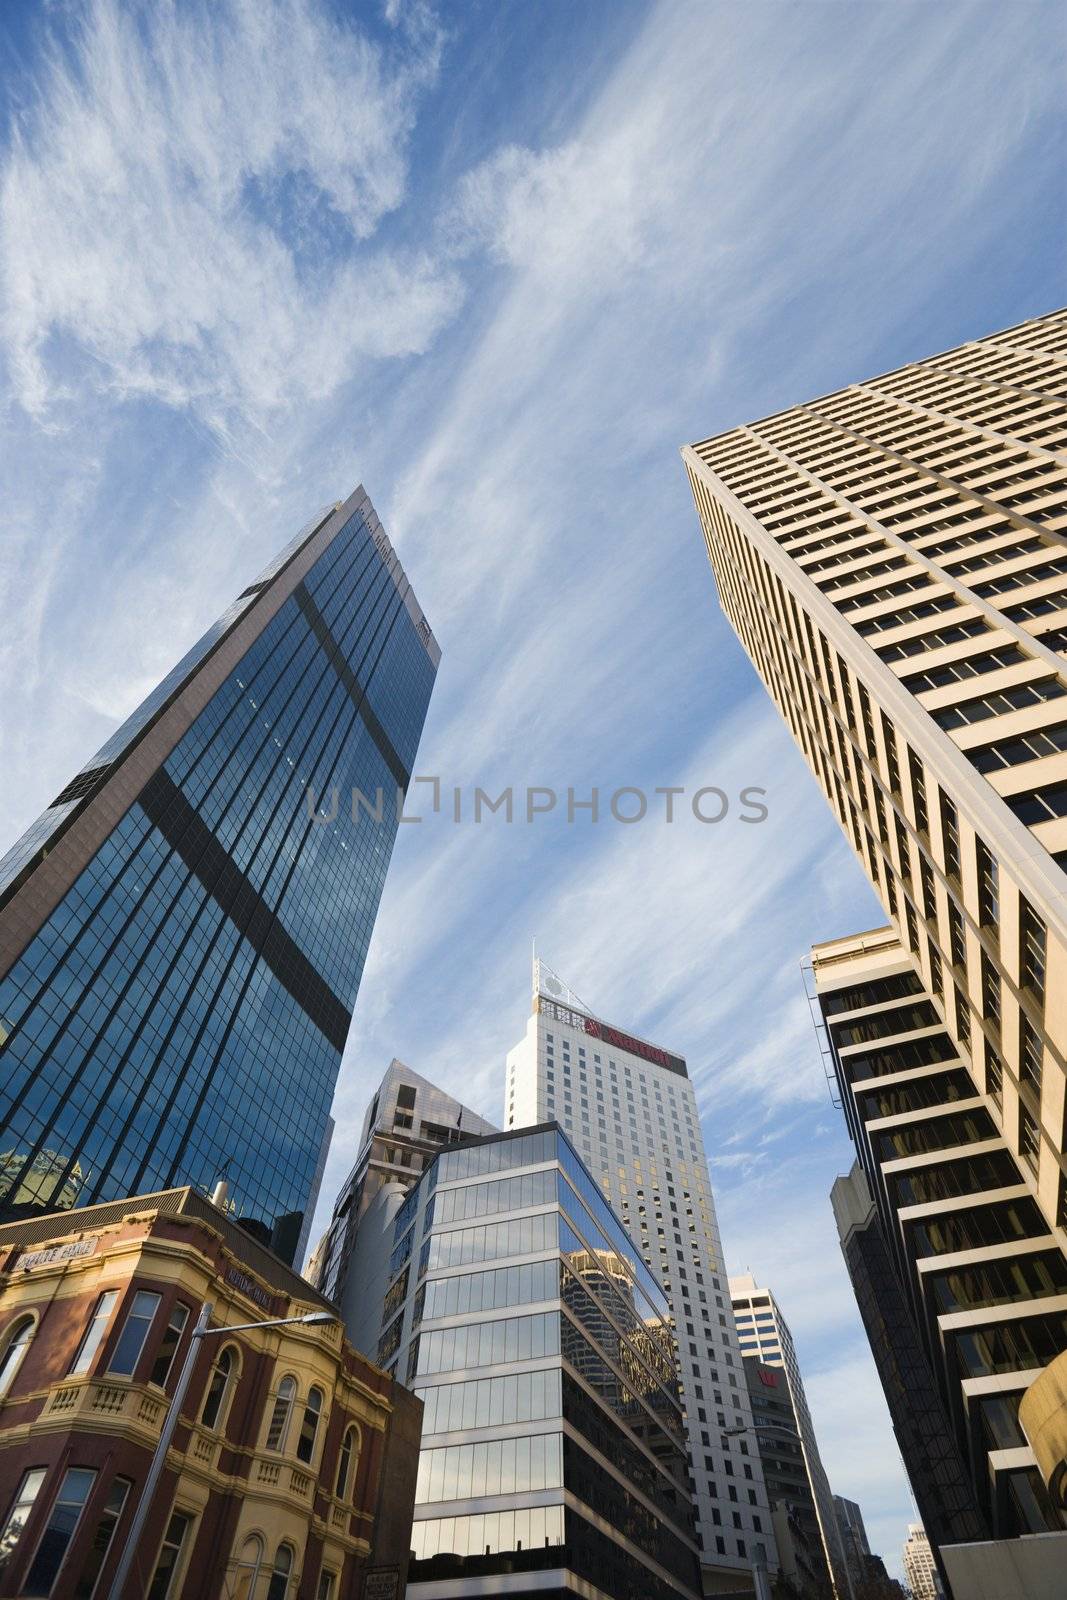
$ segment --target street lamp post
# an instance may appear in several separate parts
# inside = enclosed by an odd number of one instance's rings
[[[314,1312],[301,1315],[215,1328],[207,1327],[213,1304],[205,1301],[192,1332],[187,1352],[150,1465],[135,1512],[127,1540],[109,1591],[109,1600],[122,1600],[122,1593],[129,1576],[177,1424],[182,1404],[191,1380],[201,1341],[218,1335],[293,1324],[318,1325],[337,1321],[336,1317],[330,1312]]]

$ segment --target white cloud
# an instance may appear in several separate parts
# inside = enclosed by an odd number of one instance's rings
[[[172,406],[191,407],[226,439],[267,423],[275,409],[328,393],[369,359],[421,352],[460,302],[459,281],[421,250],[370,249],[365,243],[405,196],[408,143],[419,93],[435,72],[440,42],[424,27],[417,52],[397,46],[390,55],[313,0],[121,7],[113,0],[90,0],[73,50],[55,45],[8,152],[0,181],[0,280],[3,286],[2,328],[15,393],[26,408],[44,414],[82,383],[117,396],[148,396]]]

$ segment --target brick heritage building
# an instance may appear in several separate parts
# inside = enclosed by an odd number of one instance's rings
[[[211,1302],[211,1329],[334,1308],[314,1290],[195,1190],[184,1188],[0,1226],[0,1597],[50,1596],[55,1600],[105,1600],[201,1307]],[[400,1596],[404,1590],[421,1426],[421,1402],[353,1349],[336,1323],[210,1334],[204,1340],[122,1600],[355,1600],[373,1571],[375,1594]]]

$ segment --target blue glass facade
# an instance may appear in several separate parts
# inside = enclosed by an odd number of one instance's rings
[[[189,1183],[210,1189],[224,1175],[237,1215],[254,1221],[289,1256],[302,1238],[328,1124],[329,1107],[396,831],[395,795],[407,787],[436,672],[437,649],[365,496],[358,494],[282,555],[84,771],[84,794],[64,799],[31,828],[32,847],[11,851],[0,924],[16,892],[25,904],[43,840],[99,794],[123,763],[145,758],[143,741],[174,696],[214,663],[217,685],[0,980],[0,1212],[99,1201]],[[253,637],[221,677],[216,652],[251,622]],[[351,790],[386,797],[381,823],[351,810]],[[335,813],[328,824],[311,816],[309,788],[326,816]]]
[[[431,1600],[446,1582],[481,1593],[556,1596],[596,1592],[628,1600],[695,1600],[700,1584],[676,1357],[668,1299],[560,1127],[548,1125],[532,1130],[484,1136],[441,1153],[394,1216],[390,1285],[385,1296],[377,1360],[413,1387],[425,1405],[407,1595]]]

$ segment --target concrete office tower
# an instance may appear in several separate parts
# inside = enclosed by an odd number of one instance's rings
[[[908,1584],[911,1590],[912,1600],[939,1600],[940,1591],[936,1569],[929,1541],[923,1527],[917,1523],[908,1526],[908,1534],[903,1549],[903,1563]]]
[[[946,1036],[940,1059],[916,1051],[899,1071],[922,1065],[938,1085],[884,1084],[893,1111],[913,1119],[908,1149],[928,1165],[966,1170],[972,1196],[1006,1187],[1031,1199],[1041,1215],[1026,1212],[1025,1237],[1067,1244],[1067,1178],[1063,1150],[1067,1037],[1067,783],[1066,750],[1067,640],[1067,417],[1062,380],[1067,315],[1057,313],[683,450],[724,610],[808,761],[893,924],[916,996],[931,1008],[926,1024]],[[1045,1289],[1038,1320],[992,1305],[1000,1291],[972,1283],[967,1305],[989,1307],[996,1347],[973,1353],[968,1372],[1036,1371],[1067,1346],[1067,1301]],[[870,1184],[906,1303],[919,1295],[877,1178]],[[954,1090],[969,1101],[958,1117],[929,1102],[956,1064],[964,1077]],[[994,1526],[1040,1521],[1040,1503],[996,1507]],[[987,1465],[1002,1447],[992,1441],[978,1455],[973,1494],[988,1502]],[[969,1249],[995,1242],[983,1217],[962,1230]],[[876,1253],[876,1235],[856,1231]]]
[[[554,1119],[564,1128],[640,1248],[644,1260],[666,1290],[674,1314],[706,1592],[714,1593],[751,1580],[751,1564],[777,1565],[767,1497],[753,1437],[751,1410],[730,1304],[696,1098],[683,1058],[598,1019],[542,961],[534,966],[533,1007],[524,1038],[507,1056],[505,1125],[512,1129]],[[727,1430],[745,1429],[738,1437],[723,1437]]]
[[[314,520],[249,587],[75,778],[0,864],[0,1218],[190,1184],[210,1191],[225,1176],[231,1210],[289,1260],[302,1253],[328,1140],[330,1104],[394,839],[398,795],[409,779],[439,660],[438,647],[365,493],[361,490]],[[380,824],[351,804],[353,788],[383,803]],[[323,821],[312,816],[309,790],[322,805]]]
[[[798,1425],[785,1372],[750,1356],[743,1361],[778,1552],[780,1574],[789,1586],[789,1593],[804,1600],[826,1600],[832,1593],[831,1580]]]
[[[838,1530],[832,1494],[820,1455],[791,1332],[771,1291],[758,1285],[751,1274],[731,1276],[728,1281],[741,1352],[747,1367],[751,1359],[784,1372],[815,1515],[817,1531],[834,1594],[838,1600],[847,1600],[851,1593],[849,1573]],[[760,1419],[756,1414],[755,1421],[758,1432]],[[765,1445],[761,1438],[761,1454]]]
[[[340,1307],[347,1331],[356,1347],[374,1357],[381,1329],[382,1302],[388,1270],[392,1221],[407,1193],[442,1148],[469,1135],[497,1132],[492,1124],[394,1058],[373,1098],[365,1117],[356,1161],[336,1199],[332,1219],[308,1266],[309,1280]]]
[[[408,1600],[444,1600],[461,1595],[583,1595],[589,1600],[696,1600],[700,1579],[667,1298],[567,1139],[554,1123],[537,1130],[480,1137],[438,1155],[394,1219],[392,1275],[380,1360],[407,1378],[425,1405]]]
[[[834,1186],[834,1202],[846,1257],[924,1523],[948,1564],[947,1547],[983,1537],[965,1502],[975,1500],[996,1539],[1062,1529],[1019,1421],[1019,1401],[1037,1374],[1067,1343],[1067,1268],[1061,1243],[1040,1209],[1020,1162],[895,931],[887,929],[818,946],[813,953],[815,978],[837,1084],[862,1170]],[[971,1464],[972,1494],[959,1498],[959,1457]],[[949,1420],[960,1455],[936,1441]],[[1056,1541],[1067,1562],[1067,1534]]]
[[[1067,1173],[1063,1155],[1067,1018],[1067,483],[1067,404],[1064,399],[1067,313],[1056,313],[686,448],[684,456],[724,610],[792,732],[971,1071],[1000,1134],[1022,1162],[1026,1182],[1051,1228],[1067,1224]]]

